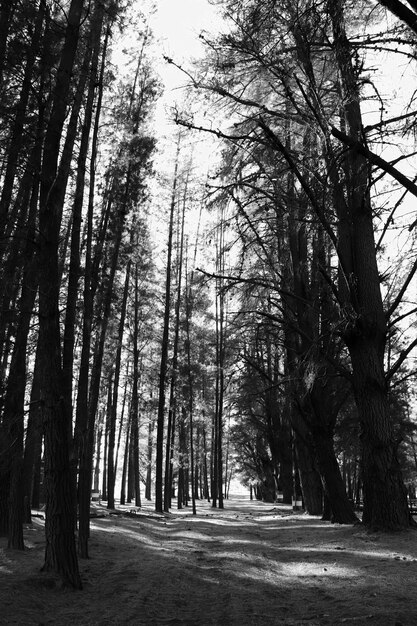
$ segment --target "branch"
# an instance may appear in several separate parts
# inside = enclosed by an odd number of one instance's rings
[[[185,74],[191,81],[194,88],[205,90],[229,99],[234,102],[248,107],[257,109],[273,117],[276,117],[280,119],[286,119],[286,116],[279,111],[269,108],[258,101],[243,97],[228,90],[218,84],[211,84],[198,81],[191,73],[178,64],[171,57],[164,56],[164,59],[167,63],[172,65]]]
[[[388,323],[388,328],[392,328],[402,320],[411,315],[416,313],[417,311],[417,306],[409,311],[401,315],[400,315],[396,318]]]
[[[242,277],[208,272],[200,268],[196,268],[196,270],[209,278],[220,279],[229,281],[235,284],[241,283],[254,285],[267,288],[283,296],[290,297],[301,302],[306,305],[311,306],[311,302],[307,299],[285,290],[278,287],[273,283],[257,279],[244,278]]]
[[[402,185],[411,193],[417,197],[417,186],[388,162],[372,152],[365,146],[361,143],[353,139],[333,126],[331,130],[332,135],[346,145],[356,150],[370,161],[370,163],[379,167],[389,174]],[[416,220],[409,228],[410,231],[416,226],[417,222]]]
[[[378,0],[379,4],[380,4],[388,9],[411,29],[417,34],[417,15],[412,11],[404,4],[399,0]],[[411,1],[410,4],[414,4]]]
[[[388,309],[386,313],[387,320],[389,319],[395,310],[400,304],[405,293],[411,281],[417,270],[417,259],[416,259],[402,287],[398,293],[394,301]]]
[[[261,117],[258,122],[265,134],[275,148],[281,153],[296,176],[323,226],[330,238],[337,251],[338,249],[338,245],[336,236],[332,229],[311,189],[311,185],[305,179],[291,155],[287,149],[282,143],[278,137],[264,121]]]
[[[380,127],[388,125],[408,118],[417,115],[417,111],[413,111],[387,120],[382,120],[379,122],[375,124],[364,127],[364,131],[365,133]]]
[[[389,370],[386,375],[386,380],[389,381],[399,369],[410,353],[417,345],[417,337],[405,350],[401,351],[399,356],[397,360],[394,364]]]

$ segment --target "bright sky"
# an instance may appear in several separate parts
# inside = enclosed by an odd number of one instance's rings
[[[199,39],[199,35],[202,31],[215,32],[219,30],[219,20],[216,16],[216,11],[214,6],[210,4],[208,0],[159,0],[157,4],[157,11],[152,21],[152,29],[156,38],[161,42],[160,53],[161,57],[165,55],[171,58],[180,65],[191,59],[201,57],[204,53],[203,47]],[[180,71],[172,66],[166,66],[160,70],[168,92],[176,89],[185,82],[185,78]]]
[[[216,14],[215,7],[206,0],[158,0],[157,11],[153,25],[155,34],[164,40],[164,52],[170,56],[178,56],[181,60],[191,56],[198,56],[203,51],[198,38],[201,31],[216,29]]]
[[[156,13],[148,12],[144,4],[137,3],[144,13],[150,15],[149,24],[154,40],[151,53],[153,67],[164,84],[164,95],[157,101],[154,113],[155,131],[158,141],[158,151],[153,162],[158,175],[150,184],[156,201],[169,208],[170,187],[174,170],[178,128],[173,119],[173,108],[177,103],[180,109],[185,92],[182,88],[189,82],[189,78],[176,67],[164,61],[164,56],[172,58],[174,62],[189,69],[193,59],[204,57],[204,48],[198,36],[204,31],[215,35],[221,29],[221,23],[216,14],[216,8],[207,0],[156,0]],[[196,167],[202,171],[199,179],[204,187],[208,164],[213,157],[212,137],[184,138],[180,163],[180,170],[193,153],[193,171]],[[155,244],[165,250],[166,240],[167,215],[155,210],[150,217],[152,233],[156,233]],[[193,243],[199,215],[199,207],[190,206],[187,217],[187,230]],[[190,141],[194,144],[192,148],[186,144]],[[161,193],[161,184],[166,194]]]

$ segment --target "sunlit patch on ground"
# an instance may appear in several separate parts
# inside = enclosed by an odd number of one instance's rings
[[[405,626],[416,626],[415,583],[417,576],[417,533],[369,534],[359,527],[334,525],[300,514],[292,516],[289,507],[274,507],[260,502],[236,499],[226,502],[224,511],[213,510],[209,503],[199,502],[197,517],[193,517],[190,510],[163,515],[154,514],[152,503],[148,503],[128,517],[108,512],[107,517],[91,520],[90,560],[80,560],[80,566],[84,589],[76,594],[61,590],[51,577],[40,572],[44,547],[43,521],[35,519],[32,528],[25,528],[25,541],[35,548],[19,554],[4,549],[0,554],[0,624],[52,624],[62,626],[112,625],[157,626],[164,624],[191,626],[294,626],[307,623],[311,626],[338,626],[342,624],[393,626],[397,622]],[[6,540],[1,539],[0,548],[6,546]]]
[[[324,564],[320,562],[299,561],[295,563],[285,563],[281,565],[282,571],[282,575],[286,577],[309,578],[318,576],[323,577],[355,578],[361,575],[361,571],[358,569],[349,567],[345,567],[334,563],[332,564]]]

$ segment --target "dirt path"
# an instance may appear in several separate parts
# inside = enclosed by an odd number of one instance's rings
[[[134,517],[110,516],[92,521],[91,559],[80,564],[85,589],[80,592],[62,590],[53,576],[39,573],[43,557],[43,523],[37,519],[25,533],[28,550],[21,554],[5,550],[5,541],[0,539],[0,624],[107,625],[127,624],[147,625],[246,626],[306,624],[313,625],[363,624],[379,626],[417,626],[417,531],[383,535],[366,533],[362,528],[333,525],[304,515],[292,514],[289,507],[278,507],[242,499],[227,501],[225,510],[220,512],[200,503],[197,517],[193,517],[188,511],[176,512],[168,516],[155,516],[150,504]]]

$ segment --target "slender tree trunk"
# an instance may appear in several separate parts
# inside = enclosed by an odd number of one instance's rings
[[[194,515],[196,515],[196,508],[195,485],[194,479],[195,475],[194,456],[194,433],[193,414],[194,410],[193,387],[193,379],[191,365],[191,344],[190,327],[193,307],[192,302],[192,286],[191,283],[186,287],[187,298],[186,305],[186,342],[185,347],[187,358],[188,397],[189,427],[190,462],[189,465],[191,472],[190,481],[191,479],[191,487],[192,509]],[[183,217],[185,212],[185,206],[183,212]]]
[[[94,468],[94,474],[93,485],[95,491],[100,491],[100,470],[101,454],[101,450],[103,430],[103,421],[101,416],[99,415],[97,428],[96,429],[95,440],[96,458]]]
[[[123,461],[123,465],[121,483],[120,501],[120,505],[125,505],[126,501],[126,486],[128,469],[129,453],[130,446],[131,428],[130,418],[129,417],[126,433],[125,445]],[[131,415],[130,410],[128,415]]]
[[[147,470],[146,479],[145,496],[146,500],[151,501],[152,474],[152,468],[153,446],[153,439],[154,423],[152,418],[150,417],[148,427],[148,435],[147,458]]]
[[[214,441],[215,450],[214,465],[214,481],[216,484],[216,499],[213,495],[213,501],[212,506],[215,507],[218,499],[218,507],[223,510],[223,407],[224,385],[224,368],[225,346],[224,319],[224,295],[222,279],[217,279],[216,312],[216,399]],[[220,275],[224,273],[224,235],[223,214],[221,220],[220,230],[217,253],[218,257],[218,272]]]
[[[129,448],[128,469],[127,492],[127,502],[130,503],[135,497],[135,459],[134,461],[135,453],[134,447],[135,445],[132,429],[132,424],[131,429],[129,441]]]
[[[139,378],[140,374],[139,351],[139,284],[138,267],[136,263],[135,267],[134,284],[134,317],[133,340],[133,382],[132,389],[131,412],[132,434],[134,449],[134,465],[135,487],[135,505],[141,507],[140,480],[140,468],[139,443],[140,439],[139,434]]]
[[[170,390],[170,397],[168,414],[167,435],[165,466],[164,495],[164,510],[168,512],[171,505],[172,473],[172,463],[174,452],[175,426],[175,421],[177,401],[176,392],[177,394],[178,362],[179,330],[180,324],[180,316],[182,277],[184,242],[185,201],[184,200],[182,211],[179,249],[177,255],[178,260],[177,265],[177,290],[175,306],[174,337],[173,347],[172,370]]]
[[[23,519],[24,523],[31,523],[31,506],[33,506],[33,501],[32,496],[34,488],[35,471],[34,471],[36,459],[41,453],[42,431],[41,414],[39,404],[40,393],[39,384],[39,373],[38,356],[36,353],[34,367],[28,418],[24,450],[23,469],[22,481],[23,485],[24,510]]]
[[[131,261],[129,260],[126,270],[125,282],[120,316],[115,359],[115,369],[113,387],[113,392],[112,407],[109,426],[108,466],[108,501],[107,508],[115,509],[115,504],[114,498],[115,482],[114,452],[115,442],[118,401],[118,393],[120,378],[121,359],[123,336],[125,327],[125,323],[130,276]],[[132,396],[132,408],[137,411],[137,380],[135,381],[135,373],[137,374],[138,361],[137,346],[134,345],[134,378],[132,394],[136,392],[136,403],[133,395]]]
[[[161,356],[159,378],[159,392],[157,426],[156,461],[155,492],[155,508],[156,512],[163,513],[163,454],[165,409],[166,381],[168,358],[169,324],[171,293],[171,283],[172,241],[173,235],[174,215],[176,203],[176,192],[178,181],[178,167],[179,161],[180,139],[178,139],[171,200],[167,250],[167,256],[166,277],[163,334],[161,348]]]
[[[208,453],[206,437],[206,429],[203,425],[203,470],[204,478],[203,476],[204,486],[204,496],[209,503],[210,501],[209,475],[207,459]]]
[[[127,396],[129,377],[129,361],[127,361],[126,370],[126,375],[121,413],[120,420],[119,428],[117,445],[115,458],[114,469],[115,474],[117,475],[119,454],[121,441],[124,425],[124,417],[125,413]]]
[[[107,382],[107,402],[105,416],[105,435],[104,439],[103,462],[102,491],[102,498],[108,502],[108,475],[109,453],[109,439],[110,427],[112,408],[112,377],[113,373],[111,373]]]
[[[78,502],[79,514],[78,552],[81,558],[88,558],[88,547],[92,470],[95,424],[95,412],[90,411],[88,401],[92,320],[93,316],[94,281],[92,251],[96,165],[97,147],[103,92],[103,83],[105,68],[105,62],[109,33],[109,27],[107,27],[103,48],[99,80],[99,91],[97,101],[91,151],[90,166],[89,195],[87,213],[87,228],[83,296],[83,308],[82,345],[79,373],[74,440],[75,453],[79,458]]]

